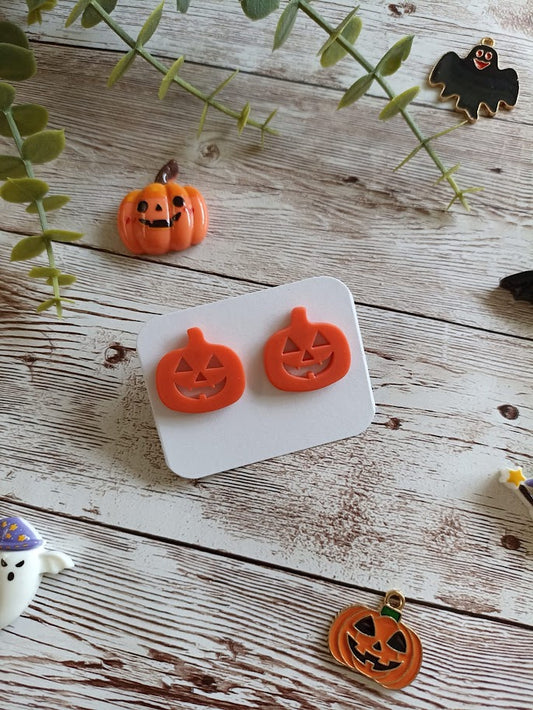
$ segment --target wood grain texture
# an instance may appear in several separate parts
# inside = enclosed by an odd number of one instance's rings
[[[286,104],[283,137],[268,139],[268,148],[260,151],[255,135],[240,140],[225,118],[209,118],[209,129],[199,141],[194,136],[200,105],[182,93],[145,111],[154,101],[158,78],[142,64],[113,91],[104,89],[100,72],[110,70],[116,58],[106,53],[91,52],[90,56],[71,49],[43,46],[37,50],[43,78],[25,83],[19,90],[21,100],[37,100],[54,107],[52,126],[67,126],[68,148],[58,162],[39,170],[39,176],[49,176],[55,190],[69,192],[73,199],[68,208],[51,219],[87,232],[83,243],[118,252],[123,251],[115,227],[117,205],[125,192],[148,182],[169,156],[176,155],[182,167],[182,180],[200,186],[210,207],[213,222],[208,238],[196,249],[160,258],[161,262],[273,285],[320,273],[339,277],[349,285],[357,302],[404,310],[528,337],[533,335],[533,313],[527,304],[516,304],[508,293],[496,288],[501,277],[529,266],[532,154],[520,148],[529,135],[527,127],[516,125],[509,134],[497,121],[489,121],[479,135],[481,141],[474,166],[463,173],[464,184],[484,182],[486,189],[475,208],[488,214],[445,213],[428,207],[438,207],[449,197],[441,185],[435,197],[429,183],[436,178],[431,166],[420,157],[405,172],[392,175],[387,166],[397,163],[412,146],[402,123],[377,124],[369,117],[357,127],[357,141],[353,141],[354,124],[348,111],[334,115],[340,124],[331,131],[331,90],[242,76],[234,97],[244,90],[264,116],[272,104]],[[35,230],[35,219],[4,203],[0,207],[4,227],[23,234]],[[472,143],[467,130],[456,132],[453,142],[454,159],[470,160]],[[495,143],[501,146],[498,172],[493,172]],[[113,116],[128,116],[128,134]],[[196,78],[208,70],[193,67]],[[439,119],[443,112],[427,109]],[[287,102],[287,85],[294,96]]]
[[[416,681],[402,692],[387,691],[335,663],[327,648],[327,630],[337,611],[356,602],[378,608],[381,595],[271,569],[266,570],[248,563],[71,520],[48,516],[8,504],[1,507],[4,514],[29,516],[51,545],[67,551],[76,561],[75,569],[44,581],[30,610],[3,634],[0,655],[2,667],[2,696],[10,710],[38,707],[42,710],[103,710],[133,707],[139,710],[217,709],[306,710],[347,709],[472,710],[507,708],[529,710],[533,689],[533,664],[525,650],[532,642],[533,629],[457,614],[443,608],[430,608],[408,601],[402,619],[424,639],[424,662]]]
[[[202,710],[389,710],[530,710],[533,704],[532,642],[533,530],[520,501],[497,481],[498,468],[518,464],[531,476],[533,308],[497,288],[501,276],[531,267],[531,111],[531,2],[482,0],[365,4],[360,49],[376,61],[400,35],[417,34],[408,63],[391,81],[398,90],[423,83],[412,112],[428,135],[459,120],[424,82],[433,63],[450,48],[462,55],[485,34],[496,38],[501,66],[516,66],[523,86],[517,108],[440,138],[437,148],[447,166],[461,161],[460,185],[485,185],[485,191],[472,197],[473,212],[442,211],[450,195],[423,153],[397,174],[391,170],[415,145],[402,120],[376,121],[385,99],[376,89],[353,107],[336,113],[337,100],[361,72],[350,59],[325,72],[314,55],[325,36],[302,16],[285,48],[270,53],[275,18],[251,24],[234,1],[193,0],[188,16],[178,16],[171,1],[150,50],[169,61],[185,52],[183,76],[209,93],[236,65],[243,69],[220,97],[237,110],[249,99],[259,119],[279,105],[276,127],[282,132],[260,151],[258,134],[248,129],[239,138],[232,121],[211,111],[201,138],[195,136],[202,104],[173,87],[162,103],[156,97],[161,76],[140,60],[112,91],[104,82],[124,49],[104,25],[89,31],[62,27],[73,2],[62,4],[30,30],[40,74],[17,86],[18,101],[40,101],[50,108],[50,128],[67,128],[67,149],[55,163],[36,168],[56,192],[72,194],[71,204],[50,217],[52,226],[84,230],[83,242],[55,247],[60,265],[80,278],[70,292],[77,302],[63,321],[33,312],[48,290],[25,275],[31,264],[9,264],[9,251],[20,235],[36,233],[36,218],[0,201],[0,301],[2,305],[0,352],[0,514],[22,514],[78,563],[73,571],[46,580],[28,614],[2,633],[0,708],[52,710]],[[354,293],[377,404],[377,417],[364,435],[192,482],[176,478],[165,466],[135,350],[136,333],[151,316],[319,274],[339,277]],[[426,658],[419,678],[402,693],[386,691],[334,663],[326,649],[327,628],[335,613],[349,603],[379,604],[379,593],[399,586],[409,599],[404,618],[423,638]],[[115,229],[116,209],[124,193],[147,183],[171,156],[179,159],[182,181],[200,187],[211,209],[212,227],[204,243],[178,255],[136,258],[124,251]],[[115,15],[134,35],[156,1],[119,3]],[[348,0],[315,4],[335,24],[352,8]],[[25,3],[6,0],[0,18],[23,21]],[[0,152],[11,150],[2,138]]]
[[[320,65],[317,53],[326,38],[324,32],[300,12],[295,27],[286,44],[278,51],[272,53],[272,44],[279,11],[261,22],[251,22],[243,13],[238,2],[230,0],[214,4],[209,0],[197,0],[186,15],[176,14],[170,2],[157,33],[147,46],[156,54],[174,59],[183,53],[189,61],[210,66],[239,67],[244,71],[276,77],[283,80],[347,88],[363,70],[349,58],[326,72]],[[496,41],[502,67],[515,66],[523,72],[522,101],[531,104],[531,87],[528,81],[528,42],[533,26],[531,1],[515,0],[503,4],[489,0],[477,0],[467,3],[453,3],[453,20],[450,20],[450,1],[414,3],[415,11],[405,13],[399,18],[390,6],[402,7],[402,3],[380,2],[361,3],[360,15],[365,27],[356,45],[363,55],[376,64],[391,45],[402,36],[413,33],[416,39],[407,66],[392,79],[399,92],[418,82],[424,86],[417,103],[435,102],[436,91],[424,85],[431,68],[443,53],[452,49],[464,56],[483,36],[492,35]],[[34,26],[29,30],[35,39],[125,51],[121,40],[103,23],[87,32],[78,23],[65,30],[64,24],[73,3],[63,3],[53,14],[49,14],[43,27]],[[116,7],[113,15],[134,38],[149,12],[158,3],[134,0]],[[315,8],[335,27],[355,5],[351,0],[315,3]],[[13,0],[7,0],[10,16],[23,22],[25,8]],[[506,120],[529,122],[527,111],[505,113]],[[376,85],[370,93],[381,95]]]
[[[4,363],[3,408],[7,426],[2,456],[8,472],[3,495],[47,508],[159,535],[374,588],[402,584],[407,595],[468,610],[483,608],[484,613],[526,621],[532,615],[522,602],[533,583],[531,565],[532,531],[518,501],[497,482],[496,471],[507,463],[531,466],[530,434],[533,420],[531,394],[533,356],[522,340],[361,306],[359,313],[378,410],[377,418],[365,435],[247,467],[192,483],[176,478],[165,466],[135,351],[135,337],[142,323],[151,315],[256,290],[254,285],[152,264],[133,259],[65,245],[60,254],[76,260],[80,280],[71,293],[77,304],[68,322],[10,310],[1,358]],[[501,537],[510,533],[520,540],[520,548],[512,553],[502,547]],[[520,411],[516,421],[504,418],[497,407],[510,403]],[[28,281],[22,276],[12,292],[18,303]],[[479,602],[479,588],[487,591],[487,601]],[[35,461],[35,441],[39,446],[38,466]],[[26,418],[21,432],[20,413]]]

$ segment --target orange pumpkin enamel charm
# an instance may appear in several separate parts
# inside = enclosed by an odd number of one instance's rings
[[[158,255],[173,251],[180,251],[202,241],[208,229],[208,211],[203,197],[197,189],[191,186],[182,186],[174,181],[178,174],[178,163],[171,159],[159,172],[154,182],[141,189],[130,192],[122,200],[118,214],[118,229],[121,240],[128,249],[135,254],[145,254]]]
[[[237,354],[227,346],[207,342],[200,328],[194,327],[187,330],[188,342],[185,347],[168,352],[159,361],[156,371],[156,386],[159,397],[165,406],[172,410],[187,413],[202,413],[214,411],[226,407],[240,399],[245,389],[245,375],[242,363]]]
[[[336,326],[330,323],[310,322],[307,317],[306,307],[300,306],[292,309],[289,326],[273,334],[266,343],[264,350],[264,366],[268,379],[277,389],[293,392],[302,392],[316,390],[330,385],[344,377],[349,370],[351,362],[350,348],[344,333]]]
[[[422,662],[422,646],[419,638],[411,629],[401,622],[401,612],[405,604],[405,599],[399,591],[389,591],[386,595],[381,609],[377,611],[363,606],[353,606],[341,611],[332,624],[329,634],[329,647],[332,654],[338,662],[356,670],[369,678],[390,689],[400,689],[411,683],[418,673]]]

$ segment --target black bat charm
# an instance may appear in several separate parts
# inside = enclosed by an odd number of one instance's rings
[[[501,279],[499,286],[511,292],[515,300],[523,300],[533,302],[533,270],[517,273]]]
[[[478,119],[480,108],[484,107],[489,116],[494,116],[501,105],[510,110],[516,103],[519,91],[519,83],[516,71],[512,68],[498,69],[498,54],[493,47],[494,41],[490,38],[483,38],[480,44],[474,47],[466,58],[461,58],[454,52],[448,52],[440,59],[430,73],[429,82],[431,86],[442,86],[440,99],[456,98],[456,109],[464,112],[471,123]]]

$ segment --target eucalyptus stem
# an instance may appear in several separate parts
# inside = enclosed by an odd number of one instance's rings
[[[167,75],[169,68],[156,58],[147,50],[142,46],[138,46],[137,42],[112,18],[110,14],[103,9],[97,0],[90,0],[88,7],[92,7],[115,34],[136,53],[162,74]],[[205,94],[187,81],[176,75],[172,80],[189,93],[197,98],[207,105],[232,118],[238,122],[241,117],[241,113],[230,108],[218,101],[213,99],[212,95]],[[269,118],[267,122],[261,123],[248,117],[245,124],[261,130],[262,135],[266,132],[273,135],[278,135],[278,131],[267,125]]]
[[[32,162],[24,158],[22,147],[23,140],[12,113],[11,106],[3,111],[18,152],[23,163],[28,178],[35,178]],[[54,294],[56,311],[58,317],[62,318],[62,309],[60,289],[57,274],[50,277]],[[45,210],[43,205],[42,198],[34,200],[41,225],[41,229],[43,233],[48,229],[48,223]],[[43,236],[49,267],[55,269],[55,259],[51,240]]]
[[[407,125],[418,140],[420,145],[426,152],[437,167],[441,174],[442,178],[448,182],[454,192],[455,196],[448,206],[458,199],[466,210],[471,209],[464,195],[466,191],[460,189],[452,174],[446,168],[438,155],[430,144],[431,139],[424,136],[413,118],[406,109],[402,108],[400,112]],[[371,74],[384,91],[391,101],[396,95],[389,83],[377,72],[375,67],[369,62],[355,49],[353,45],[340,34],[335,41],[370,74]],[[305,0],[298,0],[298,6],[311,20],[332,37],[335,33],[335,29]],[[469,188],[468,191],[473,191],[479,188]]]

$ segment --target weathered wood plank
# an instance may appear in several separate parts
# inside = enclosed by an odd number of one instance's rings
[[[246,71],[288,80],[347,88],[363,70],[349,58],[326,72],[320,65],[317,53],[327,36],[301,12],[290,38],[281,50],[272,53],[272,43],[279,12],[260,22],[252,22],[245,17],[238,3],[231,0],[214,4],[208,0],[196,1],[187,15],[177,15],[169,3],[157,33],[147,46],[154,52],[173,59],[184,53],[190,61],[213,66],[238,67]],[[500,66],[528,67],[531,60],[529,37],[533,28],[532,12],[521,0],[506,1],[504,9],[490,0],[479,0],[467,3],[445,1],[424,3],[390,3],[382,1],[362,3],[360,14],[365,25],[357,45],[363,55],[376,63],[389,47],[403,35],[415,34],[415,43],[406,67],[392,79],[399,92],[415,84],[422,84],[422,92],[417,103],[436,102],[437,91],[424,85],[429,71],[443,53],[451,49],[464,56],[483,36],[492,35],[501,54]],[[65,30],[64,25],[72,4],[65,3],[47,16],[43,25],[30,27],[30,35],[41,41],[51,41],[124,51],[125,46],[103,22],[87,32],[78,23]],[[135,0],[117,8],[112,15],[135,37],[154,3]],[[318,11],[335,27],[355,5],[351,0],[314,4]],[[505,121],[530,123],[527,107],[531,105],[531,88],[524,79],[521,90],[520,110],[507,115]],[[9,17],[24,23],[24,7],[14,0],[8,0],[5,11]],[[402,11],[407,4],[415,8],[414,12],[403,12],[400,17],[392,8]],[[375,86],[370,93],[381,95]]]
[[[531,611],[523,603],[533,585],[531,565],[532,529],[520,503],[496,481],[497,468],[506,464],[531,465],[533,354],[522,340],[368,307],[358,308],[378,410],[375,422],[363,436],[272,460],[193,483],[182,481],[166,470],[134,349],[136,333],[149,316],[255,290],[253,285],[71,246],[58,247],[61,260],[75,261],[80,280],[71,292],[77,303],[68,321],[20,310],[22,304],[36,305],[43,297],[18,269],[6,285],[5,334],[1,347],[4,436],[0,450],[6,474],[1,493],[7,498],[176,540],[241,555],[372,588],[401,584],[408,596],[517,620],[529,620]],[[497,408],[505,404],[517,406],[519,417],[506,420]]]
[[[335,663],[327,649],[327,632],[334,615],[345,606],[359,602],[376,608],[382,598],[378,595],[251,564],[66,519],[62,519],[3,503],[1,513],[25,515],[53,543],[71,554],[78,566],[58,577],[44,579],[38,596],[27,613],[1,634],[2,696],[9,710],[25,710],[37,701],[40,710],[102,710],[131,707],[141,710],[180,710],[260,708],[264,710],[368,709],[465,710],[510,708],[528,710],[533,700],[533,664],[525,650],[531,646],[532,629],[457,614],[442,608],[431,609],[409,601],[403,618],[423,639],[425,656],[421,672],[413,684],[402,691],[387,691]],[[479,590],[480,603],[485,599],[485,590]]]
[[[160,261],[274,285],[320,273],[336,276],[347,282],[359,302],[399,309],[529,337],[533,334],[533,311],[529,305],[514,303],[510,295],[497,289],[500,277],[529,267],[532,157],[522,146],[527,144],[529,127],[514,125],[507,134],[496,121],[452,134],[441,143],[448,164],[463,160],[462,184],[485,184],[486,192],[474,197],[476,213],[442,213],[439,208],[449,196],[446,189],[429,187],[436,175],[428,161],[418,156],[405,170],[393,175],[389,169],[413,147],[402,123],[378,124],[368,116],[355,124],[351,113],[332,111],[338,92],[248,76],[227,88],[229,103],[240,106],[243,88],[263,116],[272,104],[285,103],[281,138],[269,138],[263,152],[256,146],[257,135],[239,139],[224,117],[208,119],[208,131],[199,141],[194,135],[200,108],[190,97],[177,93],[168,102],[154,102],[158,78],[142,65],[111,92],[102,87],[101,72],[110,70],[116,58],[104,52],[88,53],[73,49],[44,46],[37,49],[42,76],[19,87],[20,100],[39,100],[53,108],[52,126],[67,126],[68,148],[58,161],[37,171],[59,191],[72,194],[73,200],[52,222],[72,225],[86,232],[85,243],[113,251],[123,250],[115,229],[116,209],[124,193],[151,180],[157,169],[174,154],[182,165],[183,181],[195,184],[203,190],[212,213],[212,230],[203,244],[179,255],[163,256]],[[3,227],[22,233],[36,229],[35,219],[19,208],[0,203]],[[206,86],[222,78],[222,72],[195,67],[194,74],[203,78]],[[480,142],[473,161],[471,129]],[[442,112],[427,108],[427,113],[442,121]],[[128,131],[124,132],[123,117],[128,121]],[[378,100],[369,98],[377,111]]]

